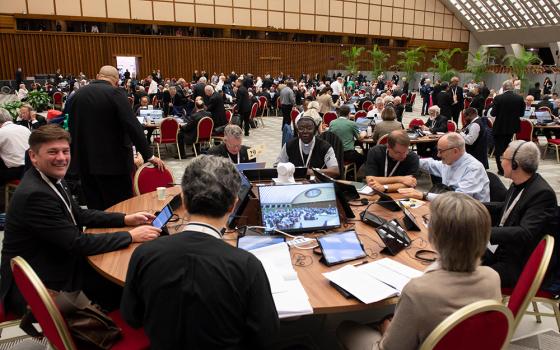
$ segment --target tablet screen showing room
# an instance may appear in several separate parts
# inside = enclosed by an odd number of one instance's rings
[[[276,229],[286,232],[311,232],[317,230],[323,230],[340,227],[340,219],[337,207],[336,197],[333,183],[321,183],[319,184],[304,184],[273,186],[263,186],[259,187],[259,195],[263,226],[269,231]]]
[[[349,261],[360,258],[365,257],[366,255],[355,231],[346,231],[348,232],[337,233],[326,235],[318,239],[325,261],[329,265]]]
[[[244,236],[238,238],[238,242],[237,247],[248,251],[275,244],[285,242],[285,238],[282,236]]]

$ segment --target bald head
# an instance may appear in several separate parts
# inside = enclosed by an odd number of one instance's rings
[[[102,67],[97,75],[97,79],[100,80],[104,80],[109,82],[113,85],[117,84],[119,79],[119,75],[117,70],[115,67],[107,65]]]
[[[208,86],[205,86],[204,90],[206,95],[209,96],[211,96],[214,92],[214,88],[210,85],[206,85]]]

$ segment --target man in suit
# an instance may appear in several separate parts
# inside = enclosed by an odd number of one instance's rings
[[[499,272],[502,287],[507,288],[514,287],[531,253],[546,233],[552,232],[556,213],[557,201],[555,193],[549,184],[537,173],[540,156],[539,148],[535,143],[518,140],[511,142],[501,158],[502,167],[506,178],[512,179],[512,183],[506,194],[505,202],[493,203],[488,203],[487,206],[492,216],[493,226],[490,239],[490,245],[497,245],[488,250],[482,262]]]
[[[39,115],[34,111],[30,105],[26,104],[20,107],[20,114],[16,121],[17,125],[22,125],[30,130],[34,130],[43,125],[47,124],[45,117]]]
[[[207,102],[207,98],[204,92],[206,85],[207,80],[206,78],[202,76],[198,81],[198,83],[193,86],[193,94],[192,98],[195,99],[200,96],[204,99],[205,105]]]
[[[540,83],[538,82],[536,82],[533,88],[530,88],[528,92],[528,95],[532,95],[533,96],[535,100],[541,100],[541,92]]]
[[[243,86],[243,82],[240,78],[235,81],[235,85],[237,88],[236,98],[237,104],[237,108],[241,118],[241,127],[244,128],[244,132],[245,136],[249,136],[250,124],[251,103],[249,95],[247,88]]]
[[[216,92],[211,85],[207,85],[204,90],[206,98],[208,99],[207,112],[211,113],[211,116],[214,122],[214,129],[222,127],[227,124],[226,115],[223,98],[220,93]]]
[[[481,94],[480,90],[480,86],[475,86],[471,89],[472,99],[470,106],[471,107],[476,109],[479,116],[482,117],[483,112],[485,105],[485,100]]]
[[[26,304],[14,283],[10,267],[10,261],[13,257],[21,256],[29,263],[46,287],[54,290],[73,291],[82,289],[90,298],[106,307],[118,306],[120,290],[95,272],[83,257],[125,248],[133,242],[142,242],[156,238],[161,230],[146,224],[155,217],[144,212],[128,215],[117,213],[107,213],[95,210],[81,208],[67,189],[64,179],[70,162],[70,136],[68,132],[56,125],[50,124],[35,130],[29,137],[29,155],[33,166],[25,174],[12,199],[7,217],[7,224],[2,248],[0,270],[1,281],[0,296],[7,310],[20,314],[24,312]],[[81,227],[120,227],[142,225],[127,231],[104,234],[83,234]]]
[[[78,171],[82,182],[82,187],[87,200],[88,208],[103,210],[117,203],[132,197],[132,183],[131,174],[133,170],[133,161],[132,146],[134,145],[143,158],[163,170],[164,164],[160,159],[154,156],[144,134],[142,126],[135,117],[131,109],[126,96],[122,90],[117,87],[119,77],[116,68],[109,66],[104,66],[100,70],[96,80],[78,90],[72,99],[72,105],[69,110],[69,129],[72,136],[72,155],[74,159],[74,165]]]
[[[449,121],[453,114],[453,99],[449,91],[449,86],[447,82],[442,82],[440,85],[441,90],[437,93],[436,97],[436,104],[440,109],[440,115],[445,116]],[[435,92],[435,87],[434,90]]]
[[[186,117],[184,124],[180,126],[180,127],[177,139],[179,146],[179,150],[181,158],[186,158],[185,144],[192,146],[196,140],[197,136],[197,130],[198,122],[204,117],[211,117],[210,113],[206,111],[204,103],[201,96],[196,98],[195,103],[195,107],[193,111],[190,115]]]
[[[464,109],[464,105],[463,88],[460,86],[458,77],[453,77],[450,81],[449,90],[448,92],[452,100],[451,115],[447,118],[453,118],[453,120],[458,126],[460,112]]]
[[[256,158],[249,159],[248,151],[249,147],[243,145],[243,131],[238,125],[230,124],[224,128],[224,142],[209,149],[208,154],[222,157],[230,159],[235,164],[252,162],[256,162]]]
[[[25,157],[25,152],[29,148],[28,139],[31,131],[27,128],[13,123],[13,119],[7,110],[0,108],[0,187],[3,187],[5,183],[11,180],[21,179],[24,173]]]
[[[501,164],[500,158],[507,146],[511,141],[514,134],[520,130],[520,118],[523,117],[525,110],[525,104],[523,98],[513,92],[513,84],[510,80],[506,80],[503,84],[503,93],[494,99],[494,105],[491,111],[491,115],[495,117],[493,128],[493,133],[495,149],[494,152],[498,169],[498,174],[504,176],[504,171]]]

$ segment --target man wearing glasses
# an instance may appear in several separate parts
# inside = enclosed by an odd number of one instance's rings
[[[277,159],[276,164],[279,163],[291,162],[295,167],[304,167],[308,168],[308,174],[313,175],[311,168],[318,168],[324,174],[334,178],[338,177],[340,174],[338,162],[333,149],[329,143],[319,138],[315,137],[318,128],[312,117],[305,115],[296,120],[296,126],[298,133],[298,138],[294,138],[287,142],[283,147],[280,154]]]
[[[460,134],[453,132],[442,136],[438,142],[437,147],[437,153],[441,160],[437,160],[430,158],[421,159],[419,164],[421,169],[427,171],[432,175],[437,176],[442,178],[442,184],[453,191],[465,193],[482,202],[490,202],[489,180],[484,167],[480,162],[471,155],[466,152],[464,139]],[[433,191],[422,192],[412,188],[403,188],[398,191],[404,195],[413,198],[432,201],[438,194]]]
[[[247,151],[249,147],[242,145],[243,131],[239,126],[232,124],[228,124],[224,130],[224,143],[213,147],[209,149],[208,154],[228,158],[235,164],[252,162],[256,162],[256,158],[250,159]]]

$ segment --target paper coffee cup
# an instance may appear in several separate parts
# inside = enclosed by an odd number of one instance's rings
[[[166,187],[157,187],[156,191],[157,193],[158,200],[165,200],[166,194]]]

